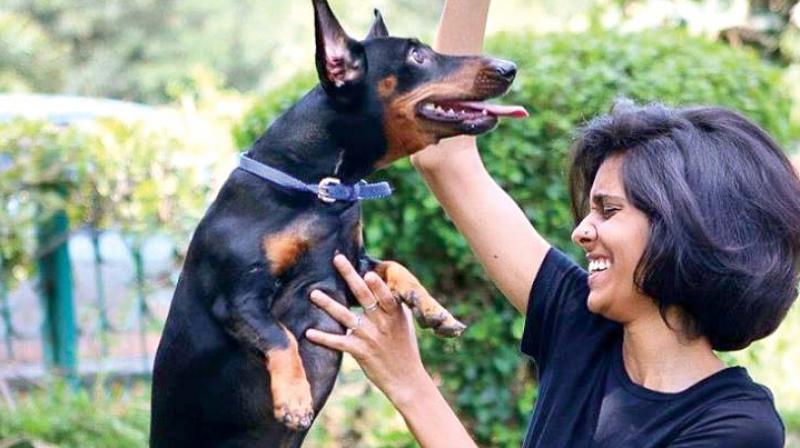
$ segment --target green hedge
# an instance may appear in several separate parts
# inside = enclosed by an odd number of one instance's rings
[[[195,226],[207,202],[210,189],[204,176],[202,163],[197,161],[197,150],[160,124],[126,123],[113,120],[100,120],[91,124],[76,125],[66,128],[42,121],[19,119],[0,124],[0,279],[9,289],[18,281],[29,277],[35,265],[31,236],[40,225],[61,209],[67,213],[73,230],[85,225],[101,230],[112,228],[120,230],[133,241],[139,236],[157,232],[174,236],[182,242]]]
[[[780,95],[781,72],[751,54],[672,31],[620,35],[603,32],[541,36],[525,35],[500,35],[490,40],[486,52],[518,62],[520,75],[504,103],[525,105],[532,115],[528,120],[503,122],[497,130],[479,140],[485,163],[498,182],[516,199],[540,232],[557,246],[577,254],[568,239],[573,224],[567,201],[565,158],[576,128],[591,117],[607,111],[615,98],[623,95],[640,102],[660,101],[671,105],[716,104],[737,109],[767,128],[781,143],[787,143],[798,135],[788,122],[790,103]],[[536,395],[528,364],[520,355],[517,348],[523,325],[522,319],[489,283],[466,244],[446,218],[406,160],[374,176],[392,182],[398,192],[389,200],[365,204],[367,246],[373,255],[398,260],[409,266],[455,314],[471,326],[459,341],[445,341],[423,334],[420,346],[427,366],[442,378],[443,388],[481,444],[496,446],[519,446]],[[233,133],[241,148],[250,144],[280,112],[314,84],[315,78],[309,73],[264,95]]]

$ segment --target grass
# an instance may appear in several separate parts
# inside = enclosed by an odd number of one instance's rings
[[[29,392],[19,393],[12,408],[7,403],[0,407],[0,440],[26,439],[46,442],[59,447],[104,448],[135,448],[147,446],[147,437],[149,429],[149,386],[140,383],[127,386],[111,386],[105,389],[99,387],[92,389],[73,389],[64,382],[53,381]]]

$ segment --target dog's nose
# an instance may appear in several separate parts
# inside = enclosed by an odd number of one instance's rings
[[[514,79],[517,72],[517,67],[513,62],[502,60],[493,60],[492,66],[497,73],[506,80],[510,82]]]

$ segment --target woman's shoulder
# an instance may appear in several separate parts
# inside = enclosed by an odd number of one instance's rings
[[[785,429],[772,404],[766,400],[745,399],[747,400],[724,401],[712,406],[700,415],[696,421],[684,430],[672,446],[684,448],[693,447],[707,447],[748,448],[752,447],[767,448],[783,448],[785,441]]]
[[[708,446],[781,448],[784,446],[785,428],[775,407],[773,398],[769,389],[753,381],[742,367],[727,370],[720,378],[720,387],[707,389],[708,394],[705,398],[708,405],[695,415],[674,443],[676,447],[704,447]]]

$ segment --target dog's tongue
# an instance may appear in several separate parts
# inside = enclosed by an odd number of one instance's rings
[[[500,117],[521,118],[525,118],[529,116],[527,110],[521,106],[512,105],[512,106],[492,104],[480,102],[473,102],[466,101],[457,103],[469,108],[487,111],[490,114]]]

